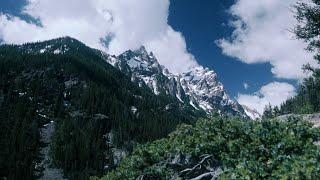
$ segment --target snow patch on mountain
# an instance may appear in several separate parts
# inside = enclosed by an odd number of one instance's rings
[[[242,105],[243,108],[246,114],[253,120],[259,120],[263,117],[262,116],[260,113],[253,109],[251,109],[248,107],[244,105]]]
[[[180,102],[188,104],[197,109],[201,109],[208,113],[216,112],[227,113],[247,117],[241,105],[231,99],[226,92],[222,83],[218,81],[217,74],[212,70],[200,66],[192,67],[189,71],[182,74],[173,74],[166,68],[160,65],[154,55],[146,51],[145,47],[142,47],[134,51],[130,50],[116,57],[109,56],[105,56],[107,62],[131,76],[131,80],[137,82],[141,86],[145,85],[151,89],[156,95],[163,93],[171,95],[177,98]]]
[[[117,56],[111,55],[96,49],[97,54],[107,61],[111,65],[130,77],[133,82],[137,83],[140,87],[144,86],[150,88],[154,94],[158,95],[163,94],[169,95],[175,98],[182,103],[198,110],[202,110],[209,114],[210,113],[217,112],[222,114],[235,115],[246,117],[250,116],[252,119],[258,116],[247,108],[245,109],[237,102],[231,99],[226,92],[221,82],[219,82],[217,75],[213,70],[200,66],[196,66],[188,70],[190,71],[180,74],[173,74],[166,68],[160,64],[152,52],[148,53],[144,46],[136,50],[129,50]],[[77,50],[82,50],[77,46],[73,46],[73,42],[77,42],[71,38],[66,37],[64,38],[60,38],[38,44],[37,47],[25,45],[21,46],[27,53],[39,53],[66,54],[70,49]]]

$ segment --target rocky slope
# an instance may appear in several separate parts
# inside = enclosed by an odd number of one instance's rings
[[[40,133],[41,139],[39,140],[45,144],[45,146],[41,148],[40,153],[43,157],[39,165],[38,163],[35,168],[40,170],[39,171],[39,172],[43,171],[43,172],[39,174],[39,178],[36,179],[41,180],[53,180],[57,179],[62,180],[67,180],[63,177],[63,173],[61,169],[56,168],[52,162],[52,157],[50,156],[51,142],[55,127],[55,123],[54,121],[50,121],[50,122],[44,125],[43,126],[40,130]]]
[[[276,117],[278,119],[284,121],[284,120],[288,120],[290,118],[298,118],[303,120],[304,121],[310,122],[312,125],[313,123],[313,127],[318,128],[320,127],[320,113],[315,113],[313,114],[289,114],[283,115]]]
[[[210,70],[201,66],[197,66],[192,68],[187,72],[180,74],[174,74],[160,64],[151,51],[149,54],[143,45],[140,49],[134,51],[129,50],[118,56],[112,56],[101,52],[102,56],[112,65],[131,77],[131,80],[137,83],[141,86],[145,85],[151,89],[157,95],[162,93],[170,95],[177,98],[180,101],[186,104],[189,104],[196,109],[205,111],[207,113],[218,112],[224,115],[235,115],[243,117],[248,117],[248,116],[241,105],[231,99],[226,92],[222,83],[218,81],[217,74],[212,70]]]

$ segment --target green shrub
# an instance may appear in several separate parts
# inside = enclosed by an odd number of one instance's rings
[[[168,166],[168,162],[179,153],[190,156],[194,159],[200,159],[201,155],[208,154],[212,155],[218,162],[218,166],[222,168],[224,172],[218,177],[221,179],[243,179],[286,178],[310,179],[320,178],[320,152],[318,147],[313,143],[319,140],[320,136],[319,130],[312,128],[312,125],[299,119],[292,118],[287,121],[267,120],[261,122],[253,121],[245,121],[237,119],[223,119],[218,117],[214,117],[210,119],[200,119],[195,126],[185,125],[181,125],[165,139],[158,140],[148,144],[138,146],[131,155],[126,158],[118,168],[104,176],[103,179],[135,179],[141,175],[152,178],[165,179],[170,179],[178,174],[177,170]]]

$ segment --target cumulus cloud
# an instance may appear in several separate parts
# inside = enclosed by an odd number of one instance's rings
[[[287,83],[277,82],[273,82],[264,86],[257,92],[252,95],[250,94],[239,94],[237,98],[238,102],[241,104],[253,109],[255,109],[260,113],[262,114],[266,105],[270,104],[269,103],[273,106],[278,106],[282,103],[289,98],[294,96],[295,94],[295,88],[291,85]]]
[[[7,14],[0,14],[0,38],[6,43],[22,43],[26,42],[46,40],[63,36],[70,36],[78,39],[90,46],[96,48],[103,50],[111,54],[118,54],[129,49],[136,49],[143,45],[154,53],[162,64],[175,73],[184,72],[189,68],[197,64],[193,56],[187,52],[186,47],[185,39],[180,33],[173,30],[168,24],[168,20],[169,0],[90,0],[28,0],[27,4],[23,9],[23,13],[28,15],[39,21],[41,25],[37,25],[26,22],[18,17],[14,17]],[[110,38],[106,45],[103,40]]]
[[[234,29],[232,37],[218,40],[218,44],[222,49],[224,54],[234,57],[241,61],[249,64],[254,63],[269,62],[273,67],[271,71],[277,78],[301,79],[306,76],[301,69],[303,65],[309,62],[314,65],[312,54],[308,53],[304,50],[306,46],[304,42],[297,40],[291,31],[296,23],[292,9],[292,7],[298,0],[260,0],[256,1],[248,0],[237,0],[235,4],[230,9],[230,13],[235,18],[231,21],[231,25]]]

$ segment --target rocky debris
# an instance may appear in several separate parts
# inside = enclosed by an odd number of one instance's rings
[[[277,119],[282,120],[288,120],[290,118],[300,118],[305,121],[307,121],[313,124],[313,127],[318,128],[320,127],[320,113],[315,113],[313,114],[289,114],[278,116]]]
[[[303,120],[305,120],[312,123],[313,125],[314,123],[314,127],[319,128],[320,126],[320,113],[315,113],[317,114],[307,114],[302,116]]]
[[[320,146],[320,141],[317,141],[313,143],[314,145],[319,146]]]
[[[44,143],[46,147],[41,148],[40,153],[41,154],[43,159],[40,163],[36,165],[35,169],[38,170],[35,172],[41,172],[42,169],[42,173],[38,174],[39,178],[37,179],[42,180],[64,180],[63,174],[62,170],[54,167],[52,163],[52,159],[50,155],[51,142],[51,138],[53,134],[55,129],[55,125],[54,121],[51,121],[47,124],[46,124],[41,128],[40,133],[41,137],[40,141]]]
[[[117,166],[120,164],[120,163],[129,153],[125,150],[117,148],[112,148],[111,151],[112,151],[113,159],[113,164]]]
[[[104,140],[105,138],[105,143],[110,149],[109,151],[105,153],[105,156],[106,162],[109,162],[109,164],[107,163],[105,164],[105,168],[103,169],[107,170],[112,166],[118,166],[123,159],[127,156],[128,156],[129,152],[128,151],[124,149],[118,148],[114,145],[114,135],[112,132],[106,133],[108,134],[103,135]]]

